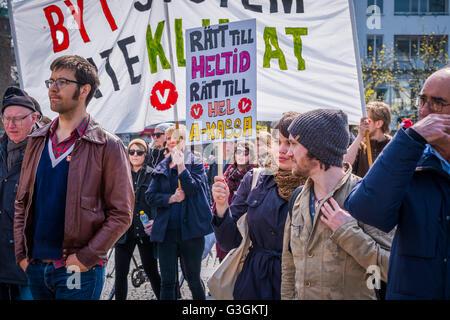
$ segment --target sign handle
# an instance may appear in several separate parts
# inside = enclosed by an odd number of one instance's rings
[[[369,168],[372,166],[373,162],[371,148],[369,133],[367,130],[366,134],[366,138],[367,154],[368,158]]]
[[[218,170],[218,176],[221,178],[223,178],[223,147],[224,143],[222,142],[218,142],[216,146],[217,146],[217,152]]]

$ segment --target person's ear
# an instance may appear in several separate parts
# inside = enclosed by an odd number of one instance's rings
[[[89,94],[91,90],[91,86],[90,84],[86,84],[82,86],[80,90],[80,94],[84,97],[86,98]]]
[[[375,120],[375,125],[377,129],[381,129],[383,127],[384,121],[382,120],[377,120],[376,122]]]

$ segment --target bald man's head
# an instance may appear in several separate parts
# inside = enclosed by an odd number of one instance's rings
[[[446,67],[433,73],[425,82],[423,87],[419,95],[420,98],[423,103],[419,111],[419,120],[425,117],[431,113],[437,113],[450,114],[450,67]],[[443,108],[437,107],[439,105]]]

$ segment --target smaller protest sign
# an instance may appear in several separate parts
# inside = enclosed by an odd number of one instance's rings
[[[256,97],[257,93],[256,78],[256,19],[247,20],[185,30],[187,42],[186,49],[186,141],[187,145],[221,142],[256,138]]]

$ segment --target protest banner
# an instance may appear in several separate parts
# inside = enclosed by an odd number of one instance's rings
[[[262,1],[240,0],[233,1],[223,0],[212,1],[192,0],[178,1],[124,0],[10,0],[9,4],[14,44],[21,86],[39,101],[45,114],[52,118],[57,115],[50,108],[44,81],[50,77],[49,66],[54,59],[62,55],[75,54],[85,57],[98,67],[101,86],[86,110],[106,129],[116,133],[139,132],[149,125],[169,121],[185,121],[191,115],[186,113],[186,71],[185,30],[220,23],[256,19],[257,62],[257,121],[271,121],[279,119],[283,112],[291,110],[303,112],[318,108],[338,108],[347,113],[350,123],[357,124],[361,116],[360,83],[358,77],[358,60],[355,50],[352,22],[354,18],[350,10],[349,0],[266,0]]]
[[[191,29],[186,30],[186,63],[186,114],[191,115],[185,119],[187,130],[186,135],[188,145],[230,141],[256,138],[256,112],[257,108],[256,97],[256,19]]]
[[[186,114],[191,115],[186,118],[186,143],[190,145],[195,144],[216,143],[218,150],[218,157],[219,175],[222,175],[223,153],[223,142],[247,139],[256,139],[256,112],[257,108],[256,95],[257,90],[256,81],[256,19],[190,29],[186,30]]]

